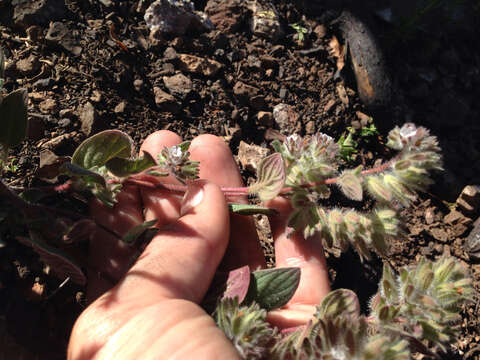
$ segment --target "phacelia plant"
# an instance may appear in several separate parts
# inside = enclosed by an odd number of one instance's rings
[[[369,315],[362,315],[357,297],[351,290],[343,289],[334,290],[319,304],[312,320],[306,325],[285,333],[271,326],[266,320],[268,311],[285,305],[294,295],[300,280],[300,268],[285,268],[251,271],[246,267],[231,271],[226,284],[226,290],[218,300],[212,315],[244,359],[373,359],[398,360],[409,359],[415,350],[435,357],[457,338],[461,306],[474,296],[471,281],[462,265],[449,256],[434,262],[422,260],[415,266],[402,268],[398,274],[385,263],[377,294],[371,299]],[[322,241],[326,250],[338,253],[353,247],[362,259],[370,259],[373,251],[383,257],[387,257],[390,240],[403,235],[397,209],[414,201],[417,193],[431,184],[430,171],[443,169],[437,141],[425,128],[408,123],[389,132],[387,146],[399,153],[390,160],[372,169],[341,169],[339,145],[329,136],[321,133],[303,138],[295,134],[271,144],[276,152],[262,160],[258,166],[256,182],[248,187],[223,187],[225,195],[254,195],[264,202],[280,196],[290,199],[293,207],[288,223],[292,230],[302,232],[307,241]],[[25,231],[15,239],[33,248],[58,276],[83,285],[88,281],[83,271],[84,265],[70,250],[76,243],[85,241],[94,227],[101,226],[91,218],[64,209],[45,206],[39,199],[69,191],[84,197],[94,196],[109,206],[115,206],[116,196],[125,184],[154,188],[180,195],[186,191],[188,182],[198,177],[199,163],[189,159],[188,142],[162,150],[156,160],[149,152],[138,158],[132,158],[133,142],[129,136],[117,130],[107,130],[88,138],[76,150],[71,159],[59,166],[57,174],[71,177],[66,183],[45,189],[27,189],[20,195],[0,180],[0,194],[23,216]],[[0,138],[4,159],[7,149],[20,143],[25,136],[26,122],[25,92],[17,90],[0,99],[0,112],[3,131]],[[369,197],[375,204],[369,212],[333,206],[330,197],[334,187],[348,199],[360,203]],[[109,228],[105,230],[120,238],[128,245],[133,245],[146,232],[153,232],[154,220],[134,227],[122,237]],[[232,203],[229,210],[241,214],[270,214],[275,211],[265,206]],[[0,230],[18,223],[23,217],[17,216],[14,220],[0,217]],[[162,177],[173,175],[181,184],[162,183]],[[3,83],[4,56],[0,51],[0,87]]]

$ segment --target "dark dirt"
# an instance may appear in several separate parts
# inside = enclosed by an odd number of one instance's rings
[[[53,12],[43,12],[30,5],[19,13],[22,1],[0,0],[0,46],[4,49],[7,60],[5,89],[9,91],[23,87],[29,91],[29,139],[11,152],[8,171],[2,176],[13,188],[47,185],[37,178],[40,152],[48,149],[58,156],[70,156],[83,139],[103,129],[120,129],[130,134],[137,144],[155,129],[170,129],[189,139],[206,132],[224,137],[236,155],[241,141],[266,147],[273,134],[297,132],[304,135],[322,131],[338,139],[349,127],[362,128],[371,116],[382,134],[367,142],[361,139],[353,163],[371,165],[387,156],[383,138],[394,125],[410,121],[428,128],[438,137],[445,157],[445,172],[436,175],[436,184],[409,209],[403,210],[408,237],[394,243],[389,261],[395,268],[416,263],[421,255],[433,260],[444,254],[451,254],[470,268],[476,289],[480,291],[480,263],[471,260],[464,249],[464,242],[480,212],[478,204],[469,211],[451,212],[464,185],[480,184],[480,110],[478,101],[480,84],[480,49],[474,45],[479,35],[478,18],[479,10],[472,5],[460,21],[449,23],[426,17],[401,34],[397,27],[372,15],[380,8],[376,1],[365,2],[361,12],[384,52],[387,74],[371,74],[382,87],[384,75],[391,78],[390,99],[380,107],[367,106],[359,98],[352,64],[359,56],[351,53],[342,72],[337,72],[337,60],[329,44],[334,34],[343,45],[348,41],[339,24],[331,21],[341,8],[330,6],[328,1],[276,1],[275,5],[286,33],[275,42],[252,34],[248,26],[249,11],[216,14],[219,29],[205,33],[189,32],[181,36],[166,36],[159,40],[151,40],[143,16],[148,1],[44,0],[30,3],[49,3]],[[64,359],[71,325],[84,307],[83,289],[69,283],[62,286],[31,250],[13,241],[0,250],[0,359]],[[348,253],[339,258],[329,257],[334,286],[354,288],[365,303],[376,290],[375,286],[381,274],[381,260],[361,264],[355,254]],[[463,310],[462,335],[444,359],[480,359],[478,295],[474,303]],[[280,124],[272,120],[272,109],[280,103],[292,105],[291,122]],[[188,54],[215,61],[205,71],[192,69]],[[272,255],[264,219],[259,218],[260,235],[270,260]],[[288,24],[301,22],[308,31],[303,42]],[[216,1],[195,1],[198,10]],[[360,12],[347,1],[341,4],[355,13]],[[249,169],[242,169],[246,180],[253,174]],[[352,273],[365,275],[352,278]]]

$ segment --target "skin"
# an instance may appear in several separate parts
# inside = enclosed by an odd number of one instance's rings
[[[126,187],[118,198],[118,202],[113,209],[106,208],[96,201],[91,202],[91,213],[101,224],[122,234],[135,225],[147,220],[158,219],[157,226],[160,230],[131,267],[130,260],[134,250],[127,247],[103,230],[97,230],[92,236],[90,247],[88,297],[90,304],[77,320],[71,335],[68,351],[68,360],[93,359],[238,359],[239,355],[221,330],[217,328],[212,318],[198,305],[207,291],[216,270],[230,270],[248,264],[252,270],[266,265],[252,219],[238,215],[229,215],[227,201],[218,186],[243,186],[240,174],[229,148],[221,139],[211,135],[201,135],[192,141],[190,149],[192,159],[200,161],[200,180],[192,182],[183,198],[155,190]],[[330,290],[324,254],[319,241],[306,241],[298,234],[287,237],[286,220],[291,209],[287,199],[278,198],[265,205],[278,209],[279,215],[269,218],[275,242],[276,267],[295,266],[301,267],[301,280],[296,293],[287,305],[269,313],[268,320],[274,325],[284,328],[306,324],[312,316],[316,306]],[[169,131],[159,131],[149,135],[140,149],[155,156],[163,149],[183,142],[179,136]],[[229,198],[228,201],[245,202],[246,198]],[[167,182],[176,182],[171,178],[166,178]]]

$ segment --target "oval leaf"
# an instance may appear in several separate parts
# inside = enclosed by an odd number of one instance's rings
[[[280,192],[284,185],[286,177],[286,172],[282,156],[278,153],[275,153],[263,159],[258,166],[257,173],[257,182],[248,188],[249,193],[256,193],[262,201],[270,200],[276,197]]]
[[[13,147],[19,144],[25,138],[27,127],[27,105],[26,101],[27,95],[27,90],[20,89],[7,95],[0,104],[0,125],[1,129],[0,134],[0,142],[8,147]]]
[[[249,298],[255,301],[263,308],[268,311],[278,308],[286,304],[293,296],[299,284],[301,272],[300,268],[296,267],[288,267],[284,268],[280,268],[259,270],[252,273],[253,279],[252,283],[249,294]]]
[[[351,316],[360,316],[360,305],[356,294],[352,291],[348,289],[338,289],[329,293],[323,300],[321,304],[317,309],[317,312],[315,316],[322,319],[326,317],[334,319],[338,316],[350,315]]]
[[[262,206],[254,205],[250,204],[228,203],[230,212],[241,215],[253,215],[257,214],[268,215],[272,215],[279,214],[277,213],[279,212],[274,209]]]
[[[158,219],[153,219],[155,220],[146,221],[140,224],[135,226],[128,231],[122,238],[123,242],[129,245],[133,245],[138,239],[146,231],[150,229],[153,230],[157,231],[159,230],[153,227],[157,223]]]
[[[72,156],[72,163],[86,169],[90,169],[96,166],[100,167],[106,164],[109,160],[117,157],[120,158],[129,158],[131,155],[133,147],[133,140],[124,132],[117,130],[105,130],[87,139],[81,143]]]
[[[116,176],[121,177],[125,177],[130,175],[139,173],[147,169],[156,165],[156,163],[154,159],[149,153],[144,151],[144,156],[133,160],[116,157],[107,161],[106,166],[108,170]]]
[[[82,285],[86,285],[86,278],[81,268],[70,255],[57,248],[49,245],[42,239],[40,235],[30,230],[30,238],[17,236],[16,238],[19,242],[32,248],[40,257],[44,262],[51,266],[53,273],[63,280],[68,277],[75,283]]]
[[[249,266],[247,265],[229,272],[226,285],[226,289],[224,293],[223,298],[238,298],[238,303],[241,304],[247,295],[250,284],[250,279],[251,279]]]
[[[354,172],[350,171],[346,171],[339,177],[337,183],[344,194],[348,198],[353,200],[360,201],[363,199],[362,180],[361,176],[360,176]]]

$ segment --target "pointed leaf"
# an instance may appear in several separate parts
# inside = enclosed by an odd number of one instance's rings
[[[9,93],[0,103],[0,126],[2,130],[0,132],[0,143],[1,143],[8,147],[14,147],[25,139],[27,127],[27,90],[22,89]]]
[[[119,158],[117,157],[111,159],[107,161],[106,166],[108,170],[116,176],[121,177],[125,177],[130,175],[139,173],[147,169],[156,165],[156,163],[154,159],[149,153],[144,151],[144,156],[140,158],[130,160],[130,159]]]
[[[339,177],[337,183],[342,191],[348,198],[353,200],[360,201],[363,199],[362,180],[361,176],[357,175],[352,171],[346,171]]]
[[[263,308],[268,311],[278,308],[286,304],[293,296],[299,284],[301,272],[299,267],[288,267],[286,268],[280,268],[259,270],[252,273],[254,280],[251,285],[249,296]],[[250,291],[252,292],[250,296]]]
[[[276,197],[284,186],[286,175],[284,164],[282,157],[279,153],[275,153],[263,159],[258,166],[257,173],[257,182],[249,187],[249,193],[256,193],[262,201],[270,200]]]
[[[268,215],[274,215],[278,213],[275,209],[270,208],[262,206],[254,205],[250,204],[228,203],[230,212],[241,215],[253,215],[257,214]]]
[[[249,287],[251,278],[249,266],[247,265],[229,272],[227,281],[226,285],[226,289],[223,296],[223,299],[228,298],[238,298],[238,303],[241,304],[245,298],[248,292]]]
[[[84,181],[97,183],[105,187],[106,183],[103,176],[95,172],[86,169],[72,163],[66,162],[61,165],[60,171],[64,174],[74,177],[81,177],[86,180]]]
[[[157,223],[158,219],[153,219],[155,220],[146,221],[140,224],[135,226],[128,231],[122,238],[122,241],[127,244],[130,245],[134,244],[138,239],[141,235],[143,235],[146,231],[150,229],[155,231],[155,232],[159,230],[153,227]]]
[[[329,293],[323,300],[321,304],[317,309],[316,317],[322,319],[326,317],[334,319],[338,316],[344,316],[346,315],[358,317],[360,314],[360,305],[356,294],[352,291],[348,289],[338,289]]]
[[[32,231],[30,231],[30,238],[17,236],[16,238],[19,242],[32,248],[40,257],[44,262],[51,266],[53,273],[63,280],[68,277],[75,283],[82,285],[86,285],[86,278],[81,268],[71,256],[59,249],[49,245],[43,240],[39,234]]]
[[[95,135],[87,139],[81,143],[72,156],[72,163],[86,169],[90,169],[96,166],[99,167],[104,165],[111,159],[116,157],[123,158],[128,158],[131,156],[133,145],[133,140],[125,133],[118,130],[106,130]]]

